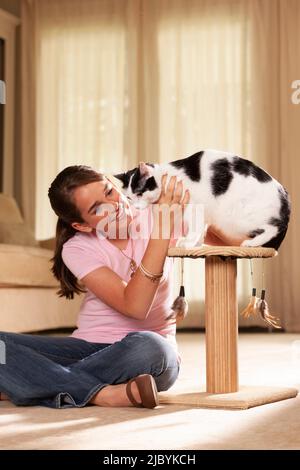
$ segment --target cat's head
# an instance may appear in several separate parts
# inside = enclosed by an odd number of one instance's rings
[[[114,175],[114,177],[120,180],[123,184],[122,191],[124,194],[136,208],[143,209],[148,206],[148,205],[157,201],[161,193],[160,184],[156,180],[154,174],[154,165],[149,163],[140,162],[138,167],[123,173]]]

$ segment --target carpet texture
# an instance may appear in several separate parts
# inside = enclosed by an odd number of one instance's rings
[[[70,409],[58,410],[41,407],[16,407],[9,402],[0,402],[0,449],[104,449],[108,450],[123,449],[182,449],[300,449],[300,395],[294,398],[245,410],[200,409],[192,406],[172,405],[161,405],[155,410],[132,408],[103,408],[91,406],[80,409]],[[259,386],[290,387],[300,388],[300,335],[279,333],[259,334],[240,334],[239,343],[239,369],[240,383],[255,387]],[[178,340],[183,362],[180,377],[170,392],[188,393],[196,389],[205,389],[205,359],[204,336],[201,332],[194,333],[178,333]]]

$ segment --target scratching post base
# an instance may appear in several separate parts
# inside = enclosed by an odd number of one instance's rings
[[[192,391],[189,393],[178,394],[174,393],[163,392],[159,393],[160,405],[180,405],[198,408],[231,409],[242,410],[283,400],[296,397],[299,391],[293,388],[271,387],[259,387],[241,386],[238,392],[230,393],[225,393],[221,394],[202,392],[204,391]]]

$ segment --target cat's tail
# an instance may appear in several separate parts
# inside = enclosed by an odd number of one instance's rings
[[[274,237],[269,240],[269,241],[262,245],[263,247],[274,248],[277,252],[279,248],[286,235],[286,234],[288,227],[287,225],[283,230],[282,230]]]
[[[289,195],[286,189],[282,186],[278,189],[281,204],[279,218],[271,220],[277,226],[279,230],[277,234],[262,246],[267,247],[273,248],[278,250],[280,246],[286,235],[290,218],[291,210],[291,204]]]

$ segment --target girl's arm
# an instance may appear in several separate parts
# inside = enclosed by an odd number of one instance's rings
[[[145,319],[149,312],[159,284],[152,282],[147,278],[137,269],[130,281],[127,283],[117,274],[109,268],[105,267],[101,267],[93,271],[84,277],[81,282],[101,300],[115,310],[129,317],[141,320]],[[168,248],[169,240],[154,240],[150,239],[145,252],[142,262],[149,272],[158,273],[162,271]]]
[[[105,303],[126,316],[141,320],[146,318],[150,310],[159,284],[153,282],[143,275],[139,268],[134,274],[128,284],[109,268],[101,267],[88,274],[81,280],[86,287]],[[152,234],[157,233],[161,236],[158,238],[150,238],[142,260],[142,263],[149,272],[156,274],[162,272],[168,250],[172,232],[174,227],[174,222],[172,214],[169,226],[170,230],[168,238],[162,238],[162,217],[157,220],[154,216],[154,220]],[[164,188],[166,178],[162,178],[162,192],[157,204],[166,204],[170,206],[174,204],[179,204],[182,209],[189,199],[189,194],[187,191],[182,199],[182,182],[176,183],[176,178],[172,177],[166,190]]]

